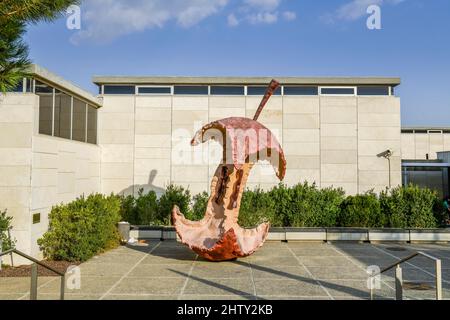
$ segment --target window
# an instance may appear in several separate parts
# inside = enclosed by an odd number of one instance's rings
[[[318,95],[318,87],[310,86],[284,86],[284,95],[304,95],[309,96],[314,95]]]
[[[324,87],[326,88],[321,88],[320,93],[321,91],[321,95],[355,95],[355,88],[348,88],[330,87]]]
[[[174,94],[179,95],[208,95],[208,86],[175,86],[174,89]]]
[[[71,111],[72,97],[58,90],[55,90],[55,99],[54,122],[54,136],[69,139],[71,138]]]
[[[52,127],[53,119],[53,88],[43,83],[36,81],[36,85],[35,92],[39,97],[39,134],[53,135],[53,125]]]
[[[262,86],[248,86],[247,89],[247,95],[264,95],[267,89],[267,85],[266,87]],[[281,87],[279,87],[274,93],[274,95],[281,95]]]
[[[401,133],[414,133],[414,130],[412,129],[403,129],[402,128]]]
[[[162,94],[164,95],[171,94],[171,87],[138,87],[138,94],[160,95]]]
[[[104,88],[104,94],[130,94],[134,95],[135,93],[135,86],[115,85],[105,85]]]
[[[97,142],[97,110],[95,107],[88,105],[88,112],[87,133],[87,142],[92,144],[96,144]]]
[[[33,92],[33,79],[30,78],[26,78],[26,92]]]
[[[211,95],[244,95],[244,87],[242,86],[211,86]]]
[[[72,129],[72,139],[77,141],[86,142],[86,103],[73,97],[73,106]]]
[[[358,87],[357,89],[358,95],[365,96],[388,96],[389,94],[389,87],[387,86],[364,86],[362,87]]]

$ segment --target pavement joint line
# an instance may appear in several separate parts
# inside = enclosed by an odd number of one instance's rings
[[[191,276],[195,266],[195,264],[198,258],[198,255],[196,255],[194,261],[193,261],[185,281],[182,288],[181,289],[178,296],[177,300],[181,300],[188,283],[189,280]]]
[[[410,262],[406,261],[404,263],[414,267],[429,275],[430,275],[434,278],[436,277],[434,274],[414,264]],[[401,259],[401,258],[384,250],[373,245],[372,245],[375,249],[397,259]],[[445,280],[441,278],[441,281],[444,283],[450,284],[450,281]]]
[[[253,271],[250,261],[246,261],[250,269],[250,276],[253,289],[254,296],[257,297],[258,297],[255,283],[254,278]]]
[[[364,268],[363,264],[360,263],[356,261],[351,257],[347,255],[339,249],[334,246],[333,244],[329,244],[333,250],[334,250],[339,253],[343,256],[353,264],[362,270],[367,274],[367,270],[368,269]],[[395,288],[390,285],[385,281],[387,280],[382,280],[380,277],[380,281],[384,284],[391,289],[395,291]],[[368,277],[365,279],[368,280]]]
[[[312,273],[301,261],[295,254],[288,244],[286,244],[286,246],[291,253],[298,262],[300,266],[302,266],[310,276],[325,292],[331,300],[334,300],[334,298],[329,292],[322,284]]]
[[[161,242],[160,242],[157,244],[147,252],[144,253],[143,257],[130,268],[116,283],[112,285],[110,289],[105,292],[99,299],[100,300],[102,300],[120,284],[120,282],[128,276],[143,260],[157,248],[160,246]]]
[[[60,277],[55,277],[51,279],[48,279],[48,281],[44,283],[39,286],[38,286],[37,290],[40,291],[38,290],[46,286],[50,283],[56,281],[58,279],[60,279]],[[17,300],[21,300],[25,299],[29,294],[30,296],[30,291],[26,291],[28,292],[26,293],[17,299]]]

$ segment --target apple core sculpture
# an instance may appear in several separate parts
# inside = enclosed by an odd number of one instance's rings
[[[210,261],[224,261],[249,256],[262,246],[268,234],[269,228],[269,223],[263,223],[253,229],[246,229],[238,226],[238,218],[241,199],[248,177],[253,166],[259,161],[269,161],[273,167],[278,178],[283,181],[286,168],[286,162],[282,148],[273,134],[264,126],[257,121],[260,114],[269,99],[280,85],[277,81],[272,80],[257,110],[253,120],[248,118],[240,117],[231,117],[212,122],[202,127],[195,135],[191,142],[192,147],[210,139],[219,140],[223,147],[223,158],[216,171],[211,183],[211,193],[203,219],[199,221],[191,221],[185,218],[176,205],[172,211],[172,223],[175,227],[182,243],[188,246],[199,255]]]

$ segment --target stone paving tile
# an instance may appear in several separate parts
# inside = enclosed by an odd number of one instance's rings
[[[249,260],[250,264],[269,266],[298,266],[299,264],[298,260],[294,257],[291,255],[292,256],[274,258],[271,256],[267,256],[263,255],[265,256],[251,256]]]
[[[31,283],[31,277],[12,277],[8,278],[4,277],[0,277],[0,294],[18,294],[22,295],[28,293],[30,289]],[[59,278],[49,277],[38,277],[38,288],[52,281]]]
[[[184,278],[189,272],[191,268],[191,264],[139,264],[129,273],[127,277],[144,278],[142,279],[151,278],[167,278],[165,277],[174,278]]]
[[[219,264],[210,264],[208,265],[195,265],[192,272],[192,276],[208,279],[213,278],[251,278],[252,271],[248,265],[235,265],[224,268]]]
[[[0,300],[17,300],[23,296],[23,294],[19,294],[13,293],[9,294],[1,293],[0,296]]]
[[[222,300],[226,301],[231,300],[256,300],[259,298],[253,295],[198,295],[186,294],[181,296],[181,299],[186,300]]]
[[[304,277],[297,280],[290,280],[268,279],[255,279],[254,281],[256,289],[257,296],[271,295],[282,296],[325,296],[326,293],[314,279]]]
[[[249,278],[233,279],[203,279],[191,276],[184,290],[183,294],[189,294],[194,295],[198,294],[207,295],[254,295],[253,283],[250,277]]]
[[[260,299],[269,300],[331,300],[332,298],[326,295],[324,296],[292,296],[274,295],[262,295],[257,297]]]
[[[122,294],[109,294],[102,299],[107,300],[176,300],[178,297],[178,295],[157,295],[159,294],[154,295],[148,294],[149,295],[143,294],[139,294],[141,295],[135,294],[128,294],[130,295]]]
[[[318,266],[312,267],[308,267],[308,270],[312,273],[315,278],[320,279],[331,279],[354,280],[364,280],[368,278],[368,274],[363,270],[350,264],[347,266],[334,266],[316,267]]]
[[[81,276],[80,289],[70,289],[66,287],[65,292],[69,294],[91,295],[102,294],[107,291],[110,287],[121,278],[117,276],[110,277],[98,276]],[[56,281],[50,282],[46,285],[42,286],[39,290],[39,292],[44,293],[55,294],[59,294],[60,290],[60,283],[59,279]]]
[[[270,266],[272,267],[264,266],[252,265],[252,271],[254,279],[277,279],[281,280],[286,279],[291,279],[296,280],[306,278],[311,278],[309,274],[304,267],[298,266],[287,266],[289,267],[281,266]]]
[[[150,254],[142,260],[141,264],[192,264],[195,259],[196,254],[181,254],[183,255],[176,254],[160,256],[155,256],[157,255]]]
[[[306,266],[307,267],[311,267],[332,266],[347,266],[352,264],[347,258],[342,256],[338,257],[330,257],[314,256],[312,256],[307,257],[299,257],[300,262]]]
[[[90,263],[82,264],[80,267],[81,276],[99,276],[106,277],[117,276],[121,276],[130,270],[131,265],[127,263],[121,263],[123,262],[116,263],[112,262],[106,263],[100,263],[88,262]]]
[[[81,294],[65,293],[64,298],[64,300],[97,300],[99,299],[101,295],[99,294]],[[42,293],[38,292],[37,300],[60,300],[60,294],[58,293]],[[28,294],[22,299],[24,300],[28,300],[30,299]]]
[[[175,295],[179,294],[185,282],[185,278],[166,278],[162,279],[156,278],[145,278],[147,279],[126,277],[109,293],[114,294],[134,294],[138,295],[145,294],[168,295]]]
[[[334,298],[343,297],[353,297],[370,298],[370,291],[367,285],[367,280],[328,280],[324,281],[321,281],[322,285],[327,288],[329,292]],[[395,291],[387,286],[386,284],[382,284],[380,289],[373,292],[379,297],[391,297],[395,296]],[[394,283],[388,283],[393,287],[394,287]]]

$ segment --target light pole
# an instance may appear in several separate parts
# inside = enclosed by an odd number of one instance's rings
[[[389,184],[388,185],[390,189],[391,187],[391,163],[390,159],[393,154],[393,153],[390,149],[387,150],[383,152],[378,154],[377,157],[382,157],[388,160],[388,165],[389,177],[388,182],[389,180]]]

